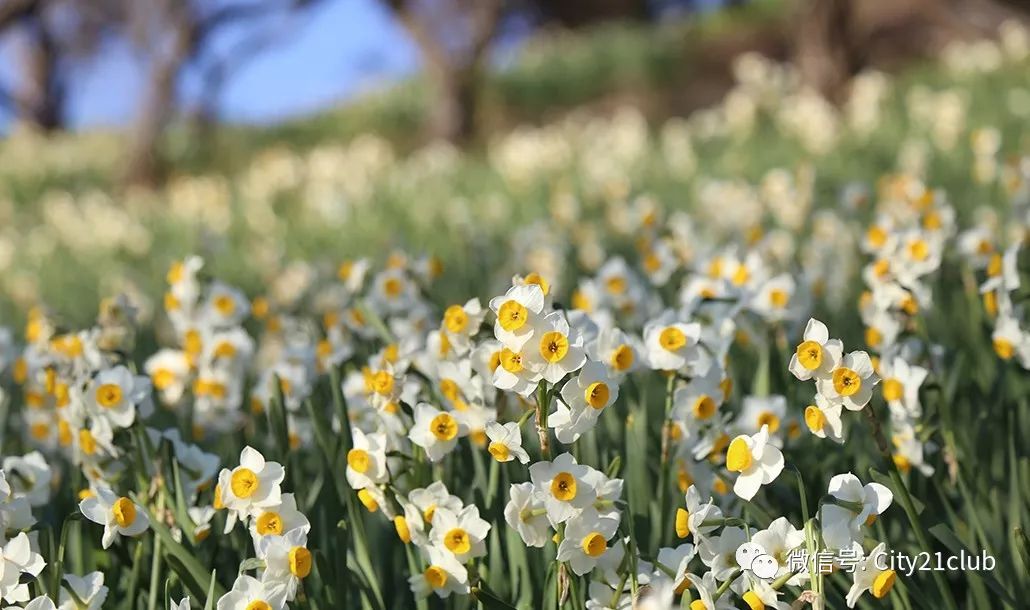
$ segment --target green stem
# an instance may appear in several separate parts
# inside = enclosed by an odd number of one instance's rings
[[[550,396],[546,381],[541,381],[538,386],[537,395],[536,418],[536,424],[542,459],[546,460],[550,460],[551,456],[547,420],[550,400]]]
[[[670,459],[669,461],[671,438],[671,415],[676,378],[675,374],[670,374],[667,381],[665,401],[665,413],[661,433],[661,459],[659,475],[658,520],[658,532],[666,532],[666,512],[668,501],[668,492],[670,469]],[[659,533],[659,545],[663,537]]]
[[[875,440],[882,455],[887,464],[890,476],[896,489],[896,495],[900,500],[904,511],[913,529],[918,543],[921,549],[930,552],[930,545],[926,533],[921,524],[910,493],[893,458],[887,440],[884,435],[879,420],[870,404],[863,410],[870,422]],[[953,598],[943,573],[938,570],[932,570],[931,574],[943,601],[948,610],[957,610],[957,605]]]

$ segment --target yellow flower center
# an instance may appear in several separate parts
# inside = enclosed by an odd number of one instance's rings
[[[606,383],[600,382],[594,382],[585,389],[584,396],[587,403],[594,409],[603,409],[608,403],[610,396],[610,390]]]
[[[662,330],[659,336],[659,344],[666,350],[674,352],[682,348],[686,345],[687,341],[686,335],[678,328],[673,325]]]
[[[890,401],[896,401],[901,400],[904,394],[904,386],[897,378],[890,378],[885,381],[883,385],[883,395],[885,400]]]
[[[312,567],[312,556],[309,550],[301,546],[295,546],[288,552],[288,563],[290,572],[296,577],[302,579],[308,576]]]
[[[560,332],[556,331],[550,331],[543,334],[540,340],[539,349],[541,356],[547,361],[551,363],[556,363],[561,361],[567,355],[569,348],[569,344],[567,336]]]
[[[675,532],[678,538],[682,539],[687,537],[690,533],[689,526],[689,520],[690,514],[685,508],[678,508],[675,517]]]
[[[929,255],[929,246],[925,240],[918,239],[909,243],[908,248],[908,252],[911,258],[917,261],[923,261],[927,259]]]
[[[358,497],[363,506],[370,512],[376,512],[379,507],[378,503],[372,493],[367,489],[362,489],[358,491]]]
[[[826,418],[821,409],[813,405],[809,405],[804,412],[804,419],[807,426],[812,432],[818,432],[822,431],[826,423]]]
[[[230,295],[219,295],[214,300],[214,306],[218,312],[224,316],[228,316],[233,314],[236,308],[235,300]]]
[[[81,429],[79,432],[79,442],[82,452],[87,455],[93,455],[97,449],[96,441],[91,432],[87,429]],[[62,419],[61,423],[65,423]]]
[[[230,481],[230,486],[234,495],[239,498],[248,498],[254,494],[259,489],[259,480],[256,474],[251,470],[245,467],[241,467],[232,473]]]
[[[764,602],[760,599],[758,595],[752,591],[747,591],[742,597],[742,598],[748,606],[750,610],[764,610],[765,606]]]
[[[395,382],[394,377],[386,370],[376,372],[372,377],[372,386],[375,393],[385,396],[388,396],[392,394]]]
[[[440,393],[446,398],[452,401],[457,401],[460,396],[460,390],[458,384],[451,379],[445,379],[440,380],[439,385]]]
[[[625,278],[618,276],[614,276],[607,279],[605,283],[606,289],[612,294],[618,295],[625,292],[627,284]]]
[[[886,243],[888,236],[886,231],[882,228],[876,225],[872,225],[868,230],[866,234],[866,239],[873,248],[880,248]]]
[[[262,536],[271,535],[281,535],[283,532],[283,521],[280,515],[276,512],[272,511],[268,511],[261,514],[256,521],[256,530],[258,534]]]
[[[732,283],[737,286],[743,286],[750,278],[750,273],[746,266],[742,265],[738,265],[737,269],[731,279]]]
[[[403,292],[404,284],[399,278],[390,278],[385,281],[383,286],[385,294],[391,299],[396,298]]]
[[[781,309],[785,308],[789,301],[789,295],[785,290],[779,289],[772,289],[769,294],[769,299],[770,303],[774,308]]]
[[[726,466],[731,472],[742,472],[750,468],[753,462],[753,457],[749,445],[743,437],[738,437],[731,442],[727,451]]]
[[[457,555],[461,555],[467,553],[471,550],[471,541],[468,532],[460,527],[451,529],[445,534],[444,541],[445,547],[453,553]]]
[[[780,418],[775,414],[769,411],[765,411],[760,413],[757,419],[757,424],[759,428],[764,425],[768,426],[769,433],[774,433],[779,429],[781,422]]]
[[[246,606],[245,610],[271,610],[271,606],[263,600],[253,600]]]
[[[993,340],[993,347],[998,357],[1004,360],[1007,360],[1013,357],[1015,349],[1013,344],[1008,340],[1001,338],[997,338]]]
[[[454,439],[458,433],[458,425],[455,419],[450,415],[446,413],[440,413],[431,420],[430,425],[430,429],[432,433],[438,440],[446,442]]]
[[[549,295],[549,284],[538,272],[530,272],[523,280],[526,285],[537,285],[541,290],[544,296]]]
[[[174,384],[176,377],[172,370],[160,368],[162,369],[156,369],[151,376],[153,385],[158,390],[164,390],[170,387]]]
[[[695,417],[700,420],[705,420],[711,418],[715,413],[717,409],[717,406],[713,398],[706,394],[702,394],[695,401],[692,407],[692,411]]]
[[[842,396],[848,397],[853,395],[861,389],[862,384],[862,380],[854,370],[844,367],[839,367],[833,371],[832,376],[833,385],[836,392]]]
[[[510,449],[503,443],[495,441],[489,444],[488,451],[498,462],[506,462],[510,457]]]
[[[581,547],[584,553],[588,556],[594,558],[601,556],[607,550],[607,542],[603,535],[597,532],[591,532],[581,540]]]
[[[348,466],[358,473],[363,474],[367,472],[370,467],[370,457],[367,451],[359,448],[355,448],[350,450],[347,455],[347,460]]]
[[[893,586],[896,579],[896,572],[893,570],[887,570],[877,575],[871,588],[872,595],[878,599],[882,599],[889,593]]]
[[[125,528],[130,526],[136,521],[136,508],[133,502],[128,497],[119,497],[112,506],[112,514],[116,522],[120,527]]]
[[[996,277],[1001,275],[1003,270],[1003,259],[1000,254],[994,253],[989,259],[986,272],[989,277]]]
[[[521,328],[526,324],[528,317],[528,311],[524,305],[514,300],[508,300],[500,306],[497,314],[499,323],[503,329],[509,332],[514,332]]]
[[[822,347],[818,342],[809,340],[801,343],[797,348],[796,353],[799,363],[808,370],[816,370],[821,366],[823,358],[823,351]]]
[[[95,394],[97,403],[101,406],[107,408],[112,408],[121,403],[123,394],[120,385],[110,383],[106,383],[99,386],[96,390]]]
[[[468,317],[462,306],[458,305],[451,305],[444,311],[444,325],[447,330],[455,334],[463,332],[468,324]]]
[[[396,533],[403,543],[407,544],[411,542],[411,533],[406,518],[399,515],[394,517],[393,521]]]
[[[577,494],[577,482],[574,476],[567,472],[561,472],[554,477],[551,483],[550,488],[553,497],[561,501],[568,502],[574,500]]]
[[[499,365],[506,371],[510,373],[516,374],[522,371],[524,367],[521,353],[513,351],[506,347],[499,352]]]
[[[634,353],[632,348],[626,344],[620,344],[613,352],[610,359],[611,364],[614,369],[620,372],[625,372],[634,364]]]
[[[435,504],[431,504],[423,510],[423,518],[426,523],[431,523],[435,514],[436,506]]]
[[[429,586],[434,589],[441,589],[446,585],[448,578],[448,574],[444,569],[437,566],[429,566],[422,575]]]

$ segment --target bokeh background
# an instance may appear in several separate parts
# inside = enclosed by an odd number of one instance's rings
[[[941,182],[954,175],[958,198],[969,188],[970,133],[985,126],[1008,133],[1001,152],[1019,150],[1030,103],[1025,56],[1028,3],[1017,0],[251,0],[1,0],[0,9],[0,316],[17,321],[30,306],[43,302],[74,323],[92,319],[99,297],[122,291],[152,299],[169,262],[190,251],[206,254],[215,272],[254,291],[301,259],[333,265],[351,255],[381,255],[398,246],[452,261],[490,255],[489,244],[538,219],[570,192],[580,201],[632,194],[644,174],[649,193],[671,206],[695,206],[713,195],[699,175],[758,180],[779,164],[793,171],[818,159],[822,192],[833,197],[851,176],[870,180],[900,164],[945,164]],[[456,282],[476,286],[476,265],[458,266]],[[572,177],[554,167],[577,165]]]

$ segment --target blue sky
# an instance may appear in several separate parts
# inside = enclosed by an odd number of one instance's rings
[[[221,117],[234,122],[271,122],[306,113],[338,103],[356,94],[418,70],[418,53],[403,32],[377,0],[323,0],[314,7],[275,27],[282,32],[273,44],[235,73],[227,83],[218,106]],[[75,68],[70,85],[66,117],[73,128],[122,125],[133,117],[145,76],[129,45],[121,41],[110,41],[95,58]],[[0,82],[11,83],[16,76],[17,42],[15,37],[7,36],[0,43]],[[186,104],[196,97],[199,74],[188,70],[181,80],[181,94]],[[217,49],[224,49],[240,38],[245,29],[231,25],[213,43]],[[6,124],[12,117],[0,111],[0,124]]]
[[[364,91],[381,86],[418,70],[418,51],[379,0],[320,0],[315,6],[288,20],[272,20],[278,35],[274,43],[231,75],[218,103],[219,119],[239,123],[268,123],[308,113],[340,103]],[[77,129],[124,125],[134,117],[145,74],[130,46],[125,41],[113,40],[91,59],[72,69],[66,113],[69,126]],[[8,34],[0,39],[0,82],[9,87],[17,76],[18,37]],[[197,99],[199,78],[197,70],[187,70],[180,81],[180,96],[187,107]],[[249,31],[245,28],[229,25],[212,43],[213,50],[225,50]],[[522,36],[518,31],[496,45],[495,59],[511,55]],[[695,5],[703,10],[717,7],[722,0],[695,0]],[[0,108],[0,130],[8,124],[12,117]],[[677,0],[664,0],[674,5]]]

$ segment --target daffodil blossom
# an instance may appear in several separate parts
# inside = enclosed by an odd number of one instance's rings
[[[577,376],[565,384],[561,392],[562,400],[556,403],[556,411],[548,417],[548,425],[554,428],[558,440],[566,444],[573,443],[582,435],[594,427],[600,414],[618,398],[619,386],[610,376],[606,367],[598,361],[587,361]]]
[[[107,487],[99,486],[96,490],[96,494],[83,500],[79,504],[80,511],[89,520],[104,526],[102,541],[103,548],[109,548],[117,536],[121,535],[133,537],[139,535],[149,527],[149,519],[143,508],[126,497],[119,497]]]
[[[734,492],[744,500],[751,500],[762,486],[770,483],[778,477],[784,466],[783,456],[779,449],[769,443],[768,425],[763,425],[759,432],[751,436],[745,435],[738,436],[731,441],[727,449],[726,466],[732,472],[739,473],[734,485]]]
[[[568,562],[573,572],[579,575],[587,574],[596,566],[597,562],[608,550],[608,542],[616,533],[619,523],[617,519],[601,516],[593,508],[589,508],[567,521],[563,538],[557,549],[557,561]]]
[[[437,462],[454,449],[457,444],[458,439],[468,433],[467,427],[452,414],[435,408],[426,403],[419,403],[414,410],[414,423],[408,435],[412,443],[422,448],[431,462]]]
[[[492,422],[486,426],[486,433],[489,440],[488,451],[495,460],[502,463],[517,459],[523,464],[529,463],[529,455],[522,446],[522,435],[518,423],[514,422],[503,424]]]
[[[894,570],[885,568],[890,564],[885,543],[880,543],[857,565],[853,573],[853,583],[846,596],[846,603],[849,608],[854,608],[862,594],[868,591],[877,599],[881,599],[887,596],[893,587],[897,576]]]
[[[850,411],[858,411],[865,407],[872,395],[873,387],[879,382],[879,378],[874,371],[868,354],[863,351],[855,351],[844,355],[834,366],[829,377],[817,379],[817,390],[827,399],[830,404],[839,404]]]
[[[548,512],[542,494],[538,493],[532,483],[511,484],[509,492],[510,498],[504,509],[505,522],[519,534],[526,546],[541,548],[545,546],[550,537],[549,533],[551,524],[547,516]]]
[[[266,462],[262,454],[248,445],[242,451],[240,457],[240,465],[231,470],[223,469],[218,478],[217,491],[220,495],[221,504],[230,511],[226,521],[225,532],[230,532],[239,518],[245,519],[261,509],[281,504],[281,484],[285,477],[285,471],[278,462]]]
[[[537,491],[544,496],[544,503],[548,520],[554,525],[568,521],[582,510],[593,503],[596,498],[596,490],[586,479],[592,469],[585,465],[579,465],[571,454],[565,453],[560,455],[551,462],[541,461],[530,466],[530,474],[531,480]]]
[[[480,517],[478,508],[474,505],[468,505],[456,513],[446,508],[436,509],[428,539],[433,545],[445,549],[453,554],[458,561],[464,564],[470,560],[485,555],[486,551],[485,541],[491,527],[489,523]]]
[[[839,361],[843,350],[841,341],[837,339],[830,339],[827,327],[820,321],[813,318],[807,322],[802,339],[791,358],[788,368],[792,374],[800,380],[808,380],[814,378],[827,378],[835,363]]]
[[[835,549],[850,547],[853,542],[862,542],[862,527],[870,524],[889,507],[893,499],[893,494],[888,488],[878,483],[869,483],[863,486],[858,477],[851,473],[842,473],[831,478],[828,488],[828,494],[843,503],[841,505],[830,503],[823,503],[820,518],[823,538],[828,548]]]
[[[284,610],[286,606],[286,588],[281,584],[267,584],[251,576],[241,573],[236,579],[231,590],[218,599],[215,610]]]
[[[378,433],[366,434],[358,428],[352,428],[353,447],[348,451],[346,458],[347,463],[346,476],[348,482],[353,489],[362,489],[385,482],[388,477],[386,458],[386,439],[385,434]]]

